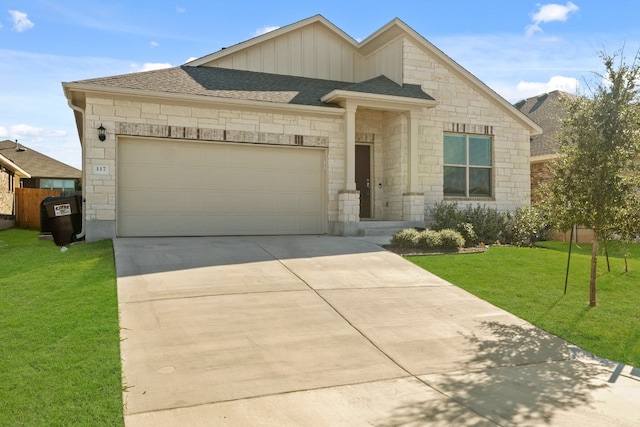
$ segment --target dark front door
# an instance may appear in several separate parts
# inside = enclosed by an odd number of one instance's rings
[[[371,218],[371,146],[367,145],[356,145],[355,166],[356,189],[360,192],[360,218]]]

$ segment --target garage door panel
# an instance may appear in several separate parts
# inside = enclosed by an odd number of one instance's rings
[[[117,220],[118,234],[124,236],[223,235],[272,234],[320,234],[326,231],[326,179],[323,167],[326,154],[324,150],[301,147],[277,147],[242,144],[221,144],[129,138],[120,138],[118,148],[118,213]]]

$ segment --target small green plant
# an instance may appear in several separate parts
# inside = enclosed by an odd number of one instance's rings
[[[442,240],[439,232],[432,230],[427,229],[419,232],[416,239],[416,246],[422,248],[430,249],[442,247]]]
[[[513,244],[520,246],[533,246],[536,241],[540,240],[547,225],[544,215],[537,209],[530,207],[523,207],[516,210],[513,222]]]
[[[459,224],[456,230],[460,232],[464,239],[467,244],[476,244],[479,242],[472,223],[465,223]]]
[[[454,249],[463,248],[465,245],[465,240],[463,236],[457,231],[452,229],[445,229],[439,231],[441,242],[441,247],[444,249]]]
[[[398,232],[393,235],[391,240],[391,244],[400,247],[415,247],[417,238],[419,232],[415,229],[411,228],[409,229],[405,229]]]

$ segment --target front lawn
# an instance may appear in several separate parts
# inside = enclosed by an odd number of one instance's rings
[[[72,245],[65,253],[51,241],[38,241],[38,232],[16,229],[0,230],[0,424],[14,426],[123,425],[116,279],[111,241]]]
[[[583,244],[573,248],[567,295],[563,295],[567,259],[568,243],[552,242],[541,242],[538,248],[492,247],[485,253],[471,254],[407,257],[410,261],[489,302],[510,312],[598,356],[640,367],[640,244],[631,245],[629,252],[629,273],[623,275],[624,265],[620,244],[609,243],[611,272],[608,272],[604,254],[598,257],[598,307],[589,308],[589,275],[591,246]]]

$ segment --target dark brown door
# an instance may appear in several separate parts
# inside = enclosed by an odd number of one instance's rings
[[[371,146],[367,145],[356,145],[355,166],[356,189],[360,192],[360,218],[371,218]]]

